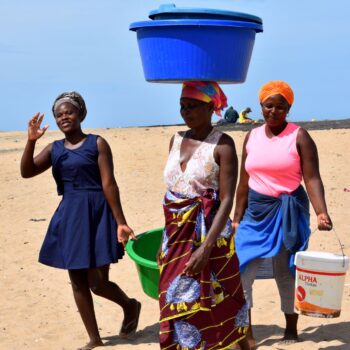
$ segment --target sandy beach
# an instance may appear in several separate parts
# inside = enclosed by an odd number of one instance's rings
[[[32,179],[22,179],[19,170],[20,160],[26,140],[26,132],[1,132],[0,137],[1,181],[0,204],[1,239],[0,250],[0,292],[1,300],[0,323],[0,349],[72,350],[86,343],[87,335],[74,302],[67,271],[51,268],[37,263],[38,253],[51,217],[60,200],[50,170]],[[162,175],[167,156],[169,140],[176,131],[184,130],[185,126],[154,127],[115,129],[90,129],[85,131],[103,136],[110,144],[114,157],[116,178],[121,191],[123,207],[129,224],[137,234],[163,226],[162,208],[161,203],[165,188]],[[329,319],[300,316],[299,331],[302,342],[288,346],[281,346],[277,341],[283,334],[284,319],[280,309],[279,297],[274,280],[257,280],[254,286],[255,307],[252,312],[254,328],[259,350],[270,349],[308,350],[318,349],[339,350],[350,349],[350,278],[348,273],[346,278],[340,318]],[[110,277],[129,294],[143,302],[138,333],[133,341],[124,341],[117,336],[122,320],[121,309],[106,300],[94,296],[95,308],[102,338],[108,349],[137,350],[158,350],[158,303],[143,293],[133,261],[126,255],[122,261],[111,266]],[[311,130],[310,133],[318,146],[321,174],[325,186],[327,202],[337,235],[344,246],[345,255],[350,256],[350,240],[348,219],[350,211],[350,193],[343,190],[350,187],[350,128],[333,129]],[[309,250],[342,253],[334,232],[323,232],[315,231],[311,237]],[[48,131],[37,143],[37,152],[55,139],[63,138],[59,131]],[[228,134],[234,138],[239,158],[246,131],[229,130]],[[311,212],[311,231],[316,229],[315,213]]]

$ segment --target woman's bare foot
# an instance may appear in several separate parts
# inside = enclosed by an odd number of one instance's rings
[[[285,314],[286,324],[286,328],[284,333],[284,337],[279,341],[279,345],[280,344],[286,345],[293,344],[300,341],[298,337],[297,326],[298,318],[298,314],[294,313],[295,314]]]
[[[84,346],[77,349],[78,350],[91,350],[97,347],[104,346],[104,345],[101,339],[99,340],[92,340],[87,344]]]
[[[256,342],[255,338],[249,337],[247,335],[247,340],[249,344],[251,350],[257,349],[256,348]]]
[[[123,338],[127,338],[135,334],[138,325],[141,308],[141,303],[139,302],[135,299],[130,299],[130,305],[127,310],[124,310],[124,318],[121,329],[119,333],[119,336]]]
[[[288,345],[296,343],[300,341],[299,337],[298,336],[297,332],[291,332],[286,330],[284,334],[284,336],[279,342],[279,344]]]
[[[233,345],[228,349],[231,350],[252,350],[256,349],[256,342],[254,338],[248,338],[248,335],[245,339]]]
[[[246,335],[246,339],[249,345],[251,350],[254,350],[256,347],[256,341],[253,334],[252,323],[251,321],[252,319],[251,309],[249,309],[249,325],[248,330]]]

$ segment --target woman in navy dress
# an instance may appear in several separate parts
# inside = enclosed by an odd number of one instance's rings
[[[120,305],[125,313],[119,336],[126,338],[136,332],[141,306],[136,299],[130,298],[114,283],[109,280],[109,264],[117,262],[124,254],[124,246],[129,238],[135,239],[134,231],[127,225],[121,205],[118,187],[114,175],[112,153],[108,144],[101,136],[83,133],[81,125],[87,112],[83,98],[76,92],[68,92],[58,96],[52,108],[58,128],[64,133],[65,138],[54,142],[45,147],[39,154],[34,157],[35,142],[46,132],[48,126],[40,127],[44,116],[37,113],[28,123],[28,140],[21,161],[21,175],[25,178],[33,177],[52,167],[52,173],[57,185],[58,194],[63,197],[51,221],[39,255],[39,262],[54,267],[68,270],[75,300],[90,339],[87,345],[80,349],[86,350],[103,345],[96,321],[91,291]]]

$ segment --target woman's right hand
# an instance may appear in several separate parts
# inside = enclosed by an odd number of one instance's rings
[[[317,217],[318,229],[322,231],[329,231],[333,228],[333,224],[328,214],[326,213],[321,213],[317,215]]]
[[[121,224],[117,226],[117,236],[118,242],[123,244],[124,248],[125,247],[130,237],[133,240],[137,240],[137,238],[134,233],[134,232],[128,225],[124,224]]]
[[[237,222],[232,222],[232,227],[234,235],[237,231],[237,227],[238,229],[239,223]]]
[[[41,129],[41,124],[45,114],[41,114],[38,112],[31,118],[28,124],[28,140],[32,141],[36,141],[37,140],[42,136],[43,136],[49,126],[47,125],[46,125],[42,128]]]

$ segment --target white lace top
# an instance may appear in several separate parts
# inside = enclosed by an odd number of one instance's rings
[[[189,160],[184,171],[181,169],[180,160],[180,152],[183,136],[176,132],[172,147],[169,154],[167,163],[164,172],[164,180],[168,190],[186,195],[191,197],[203,194],[206,189],[210,188],[216,190],[219,188],[219,167],[214,158],[214,150],[222,135],[222,132],[213,128],[213,129],[204,141],[198,141],[199,145],[195,150],[192,156]]]

